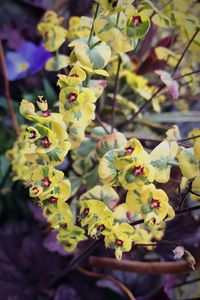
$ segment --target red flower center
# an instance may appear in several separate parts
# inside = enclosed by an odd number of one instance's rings
[[[136,176],[143,176],[144,174],[144,167],[140,166],[136,166],[138,167],[134,167],[132,171],[133,175]]]
[[[106,225],[102,224],[97,227],[97,231],[102,232],[104,229],[105,231],[105,226]]]
[[[77,93],[72,93],[74,92],[70,93],[67,95],[67,99],[68,99],[70,103],[72,103],[76,101],[78,96]]]
[[[85,208],[81,214],[81,218],[85,218],[89,213],[90,208],[89,210],[89,208]]]
[[[32,130],[28,132],[31,134],[30,139],[35,139],[37,135],[36,131]]]
[[[133,150],[134,152],[134,147],[133,149],[130,145],[129,147],[125,147],[124,149],[126,154],[132,154]]]
[[[32,188],[32,189],[36,196],[39,192],[39,187],[36,186]]]
[[[50,177],[46,177],[42,179],[41,182],[43,187],[47,189],[47,187],[48,189],[51,184],[51,182],[49,178]]]
[[[159,209],[160,207],[160,201],[156,199],[153,199],[152,197],[151,203],[151,207],[155,209]]]
[[[71,74],[70,77],[78,78],[80,76],[78,74],[74,73],[75,74]]]
[[[123,241],[119,239],[116,239],[115,241],[115,245],[120,247],[123,246]]]
[[[58,198],[57,198],[53,196],[52,195],[49,199],[49,203],[53,204],[57,204]]]
[[[42,111],[42,115],[43,117],[47,117],[51,115],[51,110],[47,109],[46,111]]]
[[[132,21],[133,25],[137,27],[138,26],[141,24],[142,24],[142,20],[140,16],[139,15],[137,16],[133,16]]]
[[[48,137],[47,136],[43,136],[45,137],[41,138],[41,145],[45,148],[49,148],[51,144],[51,143]]]

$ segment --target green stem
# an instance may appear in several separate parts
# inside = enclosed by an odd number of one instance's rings
[[[95,14],[94,16],[92,25],[88,41],[88,45],[90,48],[90,46],[94,31],[94,22],[97,17],[100,6],[99,2],[98,4],[97,2]]]
[[[116,20],[116,27],[118,27],[120,15],[120,12],[118,12]]]

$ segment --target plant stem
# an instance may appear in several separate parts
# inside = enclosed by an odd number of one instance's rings
[[[174,76],[182,60],[190,46],[195,38],[199,32],[200,29],[198,27],[197,29],[189,41],[178,61],[174,68],[173,73],[172,71],[171,77],[175,77]]]
[[[180,208],[175,210],[175,215],[179,215],[191,212],[192,211],[198,210],[200,209],[200,205],[196,205],[198,206],[188,207],[190,208],[180,209]],[[136,225],[144,223],[144,219],[140,219],[140,220],[135,221],[129,224],[133,225],[131,226],[136,226]]]
[[[115,259],[111,258],[103,257],[96,257],[93,256],[89,257],[89,262],[90,266],[95,267],[105,268],[124,271],[132,272],[140,274],[177,274],[191,272],[191,268],[186,261],[178,262],[143,262],[127,260],[123,260],[119,261]],[[197,267],[199,267],[199,259],[197,259]]]
[[[196,136],[185,138],[178,140],[178,142],[182,142],[195,139],[198,138],[200,138],[200,135],[196,135]]]
[[[105,126],[103,122],[99,116],[97,112],[94,114],[96,115],[96,119],[99,124],[104,130],[108,135],[110,133]]]
[[[51,281],[50,284],[51,287],[53,285],[59,280],[67,274],[72,270],[77,267],[78,264],[92,252],[98,247],[102,238],[98,238],[100,239],[96,240],[93,242],[84,250],[79,254],[72,259]]]
[[[111,133],[112,133],[114,129],[115,115],[116,98],[117,93],[118,89],[119,81],[119,76],[121,63],[122,61],[121,62],[121,58],[119,55],[118,62],[117,71],[115,79],[114,92],[112,102],[112,109],[111,126]]]
[[[123,283],[109,275],[101,274],[96,272],[92,272],[80,267],[78,269],[79,273],[80,272],[87,276],[89,276],[95,278],[100,278],[102,279],[111,281],[113,283],[125,293],[123,294],[126,294],[128,298],[127,299],[131,300],[135,300],[135,298],[131,292]]]
[[[6,66],[4,53],[2,43],[0,39],[0,61],[2,70],[3,80],[4,78],[5,95],[6,101],[8,108],[9,112],[13,125],[14,128],[17,135],[19,135],[20,131],[17,119],[15,115],[15,114],[12,102],[10,95],[10,87],[9,82],[7,78]]]
[[[162,90],[165,88],[165,85],[161,85],[151,97],[150,99],[145,102],[144,103],[139,109],[138,111],[134,113],[132,117],[126,123],[126,125],[132,122],[138,115],[148,104],[152,102],[152,101],[160,92]],[[194,34],[188,43],[182,54],[175,67],[173,71],[171,75],[172,78],[175,74],[182,60],[190,46],[197,35],[200,29],[198,28],[195,32]],[[179,79],[184,77],[187,76],[192,73],[193,72],[186,74],[180,77]]]
[[[94,22],[97,17],[100,6],[99,2],[98,4],[97,2],[95,14],[94,16],[92,25],[88,41],[88,45],[90,48],[91,44],[90,46],[91,43],[91,40],[93,36],[94,30]]]

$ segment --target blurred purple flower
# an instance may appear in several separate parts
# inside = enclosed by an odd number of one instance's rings
[[[33,43],[29,41],[25,41],[27,42],[22,43],[20,47],[15,51],[7,51],[6,56],[7,76],[10,81],[15,80],[21,79],[30,74],[34,74],[44,67],[44,66],[46,62],[52,55],[51,53],[45,50],[42,44],[38,45],[38,46]]]

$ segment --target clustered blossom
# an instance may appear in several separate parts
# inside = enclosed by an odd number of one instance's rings
[[[147,152],[137,138],[126,139],[124,135],[116,130],[111,134],[106,134],[107,127],[99,133],[99,128],[93,127],[92,122],[95,118],[96,103],[107,84],[107,80],[91,79],[92,76],[102,76],[107,77],[116,72],[116,56],[122,61],[119,77],[123,79],[135,93],[147,99],[151,97],[155,90],[155,86],[149,85],[147,79],[143,76],[136,74],[136,63],[128,57],[126,53],[135,49],[139,40],[148,32],[150,25],[150,18],[143,13],[143,9],[134,8],[132,0],[97,0],[96,19],[73,17],[69,20],[69,31],[62,26],[63,18],[52,11],[46,12],[43,19],[38,25],[38,30],[43,39],[45,49],[56,54],[46,62],[46,71],[57,71],[65,69],[65,74],[58,74],[59,98],[59,111],[55,114],[48,106],[48,101],[39,95],[37,102],[38,112],[32,102],[23,99],[20,106],[20,113],[33,124],[21,127],[21,133],[12,150],[8,151],[8,157],[11,159],[15,180],[21,179],[29,189],[29,194],[36,204],[42,207],[44,215],[53,228],[57,233],[57,238],[67,251],[73,251],[76,247],[78,242],[85,240],[89,236],[96,239],[103,235],[105,246],[114,249],[116,258],[121,259],[123,252],[129,252],[134,244],[150,243],[154,239],[160,240],[164,233],[166,222],[172,219],[175,214],[168,197],[164,190],[157,188],[157,183],[165,183],[169,181],[172,164],[179,165],[184,177],[190,181],[193,193],[199,200],[200,190],[200,165],[199,138],[195,142],[194,147],[184,148],[177,143],[180,136],[177,128],[173,127],[167,131],[166,136],[151,152]],[[71,183],[57,167],[62,163],[70,150],[74,173],[79,175],[78,181],[82,183],[87,180],[88,171],[97,167],[94,162],[98,161],[98,175],[102,185],[95,183],[85,193],[80,196],[79,203],[73,210],[66,202],[79,189],[71,191]],[[138,106],[121,95],[116,95],[117,105],[122,105],[129,113],[138,110]],[[154,98],[153,107],[155,111],[160,111],[160,105],[166,98],[161,94]],[[68,38],[71,51],[69,56],[59,53],[60,47],[65,43]],[[119,204],[119,196],[115,189],[117,187],[126,194],[124,203]],[[177,85],[169,77],[167,82],[163,80],[171,92],[171,83],[175,84],[177,97]],[[139,219],[144,219],[144,223],[133,227],[131,223]],[[92,139],[85,137],[85,131],[89,128]],[[85,142],[91,150],[83,150]],[[156,11],[152,16],[161,15]]]

